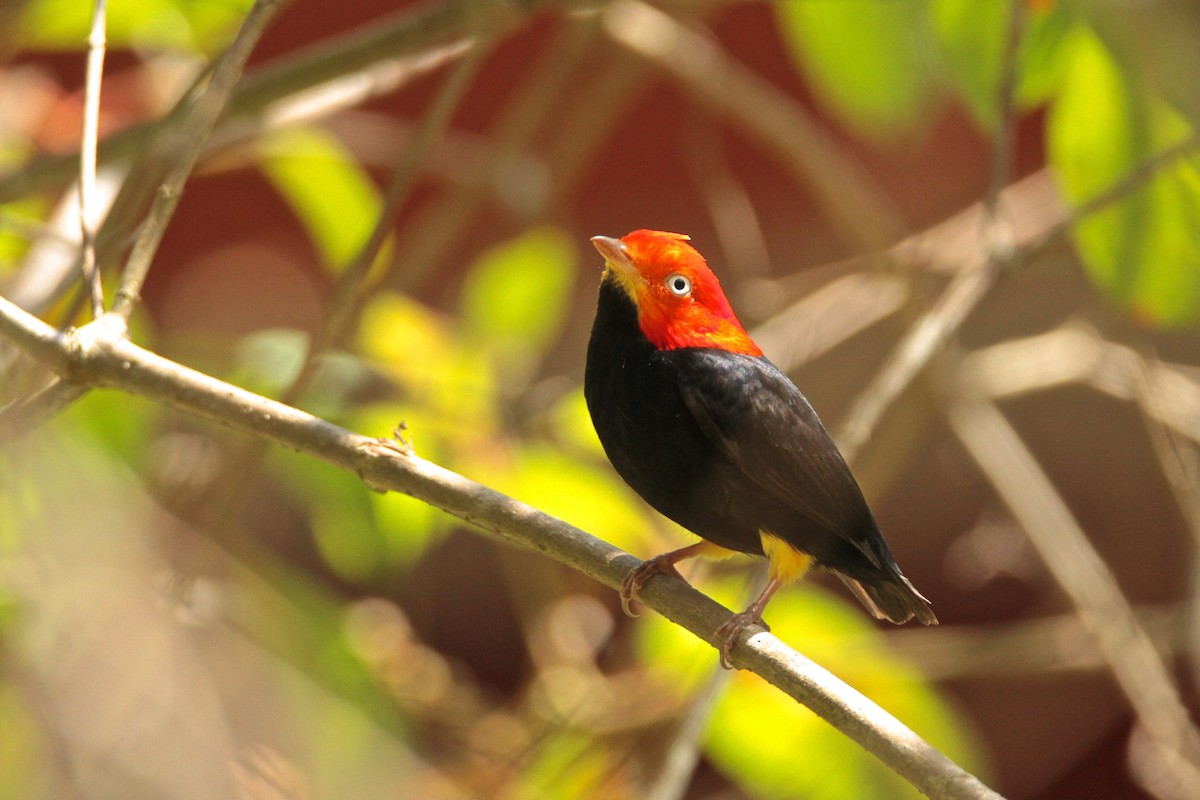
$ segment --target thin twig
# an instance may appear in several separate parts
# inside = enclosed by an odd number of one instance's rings
[[[451,116],[490,49],[485,42],[479,41],[465,59],[458,62],[420,123],[409,144],[400,154],[373,229],[351,263],[338,277],[321,326],[309,341],[300,370],[279,396],[280,402],[293,405],[308,388],[317,375],[321,357],[348,334],[361,314],[363,305],[375,283],[367,281],[394,224],[396,215],[413,188],[420,166],[432,146],[443,136]],[[251,478],[269,444],[260,439],[251,438],[232,452],[227,469],[219,473],[202,491],[211,501],[199,504],[213,512],[204,527],[216,536],[221,536],[228,522],[242,507]]]
[[[368,284],[368,276],[393,228],[398,212],[410,196],[421,166],[432,147],[443,137],[454,112],[490,50],[490,40],[479,39],[470,49],[465,57],[457,63],[413,133],[411,141],[399,156],[373,229],[349,266],[340,274],[325,315],[325,322],[315,336],[305,356],[304,365],[291,385],[282,395],[283,402],[291,402],[306,388],[311,379],[318,359],[327,349],[343,339],[361,312],[363,302],[373,284]]]
[[[1057,677],[1071,679],[1085,672],[1110,671],[1109,663],[1090,631],[1082,625],[1078,613],[1071,611],[1063,614],[1013,622],[955,626],[938,629],[904,627],[887,632],[888,649],[916,667],[927,680],[935,682],[982,678],[988,679],[1023,680]],[[1165,661],[1172,662],[1186,651],[1192,621],[1187,603],[1135,607],[1135,614]],[[874,637],[861,637],[850,634],[837,643],[838,652],[850,661],[869,657],[868,653],[879,645]]]
[[[275,60],[247,75],[234,91],[223,119],[256,118],[280,101],[355,74],[374,80],[377,69],[461,41],[483,29],[497,36],[514,29],[538,12],[560,8],[566,10],[586,4],[591,0],[537,0],[521,4],[474,0],[449,0],[417,5],[338,36],[326,39],[293,55]],[[66,185],[77,173],[77,160],[70,157],[46,156],[9,174],[0,175],[0,205],[28,194]],[[101,166],[136,157],[156,134],[157,122],[149,122],[124,129],[101,141],[97,158]],[[373,94],[390,90],[389,81],[377,79]]]
[[[1139,190],[1152,180],[1181,160],[1195,155],[1200,149],[1200,131],[1143,160],[1102,191],[1076,205],[1064,218],[1044,232],[1039,238],[1028,244],[1027,249],[1032,252],[1048,248],[1063,240],[1078,223],[1104,210]]]
[[[1070,321],[1056,329],[1028,337],[1007,340],[966,354],[956,366],[952,391],[970,396],[982,396],[994,401],[1079,383],[1120,400],[1138,402],[1142,412],[1180,436],[1200,442],[1200,382],[1193,377],[1189,368],[1156,360],[1150,363],[1132,348],[1106,339],[1090,328]],[[1154,387],[1154,403],[1141,403],[1141,376],[1144,372]]]
[[[205,92],[200,95],[190,113],[182,116],[180,126],[179,161],[164,183],[134,246],[114,302],[114,314],[101,316],[96,319],[111,327],[116,319],[127,322],[134,308],[154,254],[177,203],[184,183],[194,164],[201,145],[211,130],[241,72],[247,57],[268,22],[288,0],[258,0],[248,15],[234,42],[222,57]],[[10,404],[0,411],[0,443],[26,433],[63,410],[86,393],[76,386],[58,380],[32,396]],[[81,220],[86,218],[87,201],[95,192],[81,190]],[[99,65],[93,73],[89,52],[89,92],[92,80],[99,81]],[[89,232],[85,223],[82,233],[86,242]],[[91,179],[94,187],[95,170],[92,164]],[[93,285],[93,302],[99,277]],[[99,311],[103,314],[102,297]]]
[[[987,259],[976,268],[957,273],[935,304],[908,333],[853,406],[836,438],[843,455],[850,463],[855,460],[887,411],[932,358],[957,331],[979,303],[989,292],[1013,257],[1011,228],[1004,222],[999,204],[1011,175],[1012,149],[1016,119],[1013,96],[1019,45],[1023,28],[1024,6],[1022,0],[1011,0],[1001,81],[998,87],[999,117],[993,139],[989,185],[983,204]]]
[[[391,281],[403,288],[417,285],[428,273],[460,240],[464,229],[489,200],[495,197],[496,177],[511,166],[548,119],[554,116],[562,97],[568,90],[589,44],[595,36],[597,26],[593,18],[570,21],[541,55],[530,79],[523,84],[518,94],[508,101],[492,136],[493,146],[481,163],[475,167],[476,178],[457,191],[448,192],[429,205],[402,229],[397,238],[401,243],[391,268]],[[550,197],[547,189],[542,198]]]
[[[56,376],[50,383],[30,395],[16,399],[0,408],[0,447],[38,428],[44,423],[56,416],[89,391],[88,387],[73,384]]]
[[[59,332],[0,297],[0,335],[13,339],[51,368],[81,384],[114,387],[264,438],[358,474],[372,489],[402,491],[521,546],[534,549],[615,589],[638,560],[599,539],[525,504],[376,439],[360,436],[326,421],[187,368],[134,345],[125,338],[123,321],[111,314],[68,334]],[[735,665],[755,672],[819,714],[931,798],[998,798],[994,793],[869,700],[765,631],[753,628],[743,632],[732,651]],[[647,584],[641,596],[645,604],[707,641],[730,612],[680,580],[656,578]]]
[[[106,0],[95,0],[91,29],[87,41],[88,45],[83,126],[80,151],[79,206],[79,221],[81,237],[83,279],[89,283],[93,318],[98,319],[104,312],[104,302],[100,271],[96,261],[96,232],[97,224],[95,203],[96,155],[98,136],[100,100],[106,45]]]
[[[729,685],[732,672],[722,668],[719,662],[711,666],[707,680],[688,700],[683,714],[661,758],[658,773],[649,788],[642,793],[646,800],[679,800],[685,796],[703,752],[701,740],[710,716]],[[766,563],[755,566],[753,577],[743,591],[742,608],[759,595],[768,582]]]
[[[812,191],[833,225],[856,247],[872,253],[894,244],[906,230],[899,213],[866,172],[845,154],[795,100],[728,57],[708,38],[657,9],[637,0],[619,0],[609,5],[603,14],[606,33],[620,45],[655,64],[680,83],[699,100],[747,131],[778,157]]]
[[[254,46],[274,15],[286,5],[289,0],[256,0],[237,35],[214,69],[208,87],[200,95],[178,129],[167,134],[179,137],[175,165],[160,188],[136,240],[124,270],[113,308],[114,313],[127,320],[135,308],[155,253],[182,194],[183,188],[194,166],[203,142],[210,134],[225,106]]]
[[[1200,686],[1200,618],[1196,615],[1200,610],[1200,454],[1193,443],[1183,441],[1182,437],[1162,421],[1166,415],[1163,398],[1156,377],[1164,372],[1163,365],[1158,358],[1142,357],[1139,361],[1137,380],[1138,405],[1141,410],[1150,441],[1159,460],[1162,472],[1192,536],[1192,563],[1190,573],[1189,606],[1191,610],[1188,643],[1189,664],[1193,687]]]
[[[995,405],[983,399],[955,398],[947,411],[952,429],[1028,535],[1048,569],[1075,605],[1086,628],[1091,632],[1140,721],[1159,747],[1162,768],[1168,770],[1180,788],[1200,785],[1200,773],[1194,760],[1200,755],[1200,736],[1192,723],[1168,672],[1152,641],[1135,616],[1113,576],[1039,464]]]
[[[701,740],[711,713],[729,685],[733,673],[715,664],[703,685],[690,697],[677,726],[658,765],[654,781],[642,795],[646,800],[679,800],[684,797],[691,782],[702,753]]]

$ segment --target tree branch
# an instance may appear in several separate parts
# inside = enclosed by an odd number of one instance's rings
[[[179,139],[171,158],[174,165],[161,186],[134,243],[114,302],[113,311],[127,321],[135,307],[155,253],[182,194],[184,186],[198,158],[201,148],[227,104],[248,57],[264,30],[287,0],[256,0],[234,40],[215,67],[207,87],[201,93],[188,113],[179,119],[177,126],[162,133],[166,137]]]
[[[96,173],[96,155],[101,87],[106,46],[106,0],[95,0],[91,30],[88,39],[84,117],[80,151],[79,215],[82,249],[82,265],[84,278],[89,284],[93,318],[98,318],[104,313],[104,301],[100,271],[96,262],[95,242],[97,221],[95,195]]]
[[[0,297],[0,332],[64,377],[80,384],[117,388],[250,433],[354,472],[376,491],[400,491],[443,510],[511,542],[542,553],[615,589],[638,562],[634,557],[550,515],[378,439],[361,436],[319,418],[207,376],[145,350],[126,339],[124,321],[111,313],[79,329],[59,332]],[[996,798],[1000,797],[861,694],[759,627],[742,632],[731,654],[734,665],[757,673],[842,731],[931,798]],[[640,596],[645,604],[708,642],[729,611],[680,580],[659,576],[648,583]]]
[[[1128,604],[1107,564],[1103,561],[1039,464],[997,407],[986,399],[962,398],[951,401],[947,416],[952,429],[1029,537],[1056,581],[1076,606],[1082,623],[1091,633],[1138,718],[1152,738],[1157,763],[1175,784],[1175,797],[1188,797],[1187,786],[1195,787],[1200,779],[1200,736],[1180,698],[1168,668]]]

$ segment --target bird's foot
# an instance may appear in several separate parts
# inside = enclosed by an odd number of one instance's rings
[[[770,630],[760,613],[752,609],[734,614],[714,632],[713,641],[719,650],[721,666],[725,669],[733,669],[730,657],[730,650],[741,631],[751,625],[759,625],[765,630]]]
[[[648,580],[658,574],[669,574],[681,580],[684,580],[674,565],[674,560],[668,557],[674,553],[667,553],[645,561],[630,571],[624,580],[620,592],[621,603],[625,614],[631,617],[640,616],[631,608],[631,602],[638,599],[638,595],[641,589]]]

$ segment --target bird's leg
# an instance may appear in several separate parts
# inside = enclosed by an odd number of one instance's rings
[[[637,599],[642,586],[656,574],[669,574],[684,580],[675,567],[679,561],[700,555],[712,547],[708,542],[702,541],[689,546],[665,553],[645,561],[630,571],[623,582],[620,592],[622,607],[627,616],[634,617],[638,616],[631,608],[630,603]]]
[[[719,649],[721,666],[726,669],[732,669],[729,652],[738,634],[747,626],[757,624],[769,631],[769,627],[762,618],[765,607],[773,595],[783,585],[779,578],[772,578],[757,598],[746,610],[732,615],[728,620],[715,630],[713,640]]]

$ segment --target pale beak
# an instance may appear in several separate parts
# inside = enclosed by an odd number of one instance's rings
[[[625,246],[619,239],[603,236],[592,236],[591,241],[597,250],[603,257],[607,265],[628,277],[633,277],[637,275],[636,269],[630,260]]]

